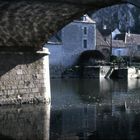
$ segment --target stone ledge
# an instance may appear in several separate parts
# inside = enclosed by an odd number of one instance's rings
[[[44,48],[43,46],[43,50],[35,52],[38,54],[44,54],[49,55],[50,53],[48,49],[49,48]]]

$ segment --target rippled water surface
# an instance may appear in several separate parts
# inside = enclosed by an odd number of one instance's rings
[[[115,81],[109,80],[95,80],[87,79],[83,80],[79,79],[71,79],[67,80],[51,80],[52,105],[28,105],[20,106],[0,107],[0,140],[105,140],[136,140],[140,139],[140,80],[119,80]]]

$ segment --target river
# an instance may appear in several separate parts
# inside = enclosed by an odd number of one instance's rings
[[[87,79],[82,80],[80,79],[62,79],[56,80],[51,80],[51,87],[52,101],[51,105],[26,105],[20,106],[0,107],[0,140],[65,140],[133,140],[140,139],[140,80],[136,79],[124,80],[116,80],[116,81],[104,79],[99,80]]]

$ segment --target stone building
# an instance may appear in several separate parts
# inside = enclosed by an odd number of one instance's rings
[[[96,49],[100,51],[105,57],[105,58],[108,62],[110,55],[110,43],[107,41],[106,40],[104,36],[102,35],[98,29],[96,29]]]
[[[121,34],[115,35],[117,36],[113,39],[115,40],[112,40],[112,54],[117,56],[121,56],[136,57],[140,57],[140,35],[138,34],[124,33],[126,34]]]
[[[136,34],[126,33],[125,38],[125,42],[129,49],[128,55],[131,57],[139,57],[140,59],[140,34]]]
[[[79,57],[81,53],[87,50],[95,50],[96,48],[96,23],[86,15],[85,15],[78,20],[75,20],[66,26],[49,40],[47,44],[45,44],[45,47],[49,48],[50,53],[50,69],[51,77],[60,77],[62,72],[66,69],[71,67],[76,64]]]
[[[122,56],[128,56],[129,49],[123,40],[112,40],[112,55],[119,57]]]
[[[110,30],[106,29],[101,32],[101,34],[97,29],[96,34],[96,49],[101,51],[106,57],[107,58],[111,57],[110,56],[110,55],[114,55],[118,57],[122,56],[126,56],[131,58],[134,57],[140,58],[140,34],[133,34],[129,32],[127,33],[122,33],[117,29],[115,29],[112,33]]]

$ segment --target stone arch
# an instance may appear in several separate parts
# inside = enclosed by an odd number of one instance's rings
[[[49,38],[52,35],[74,19],[81,16],[82,15],[91,9],[96,11],[97,10],[104,7],[110,6],[116,4],[126,3],[130,3],[139,6],[140,4],[139,0],[84,0],[39,0],[29,0],[31,1],[23,0],[0,0],[0,12],[1,10],[0,17],[0,49],[9,50],[16,48],[16,50],[37,50],[41,49],[41,47]]]

